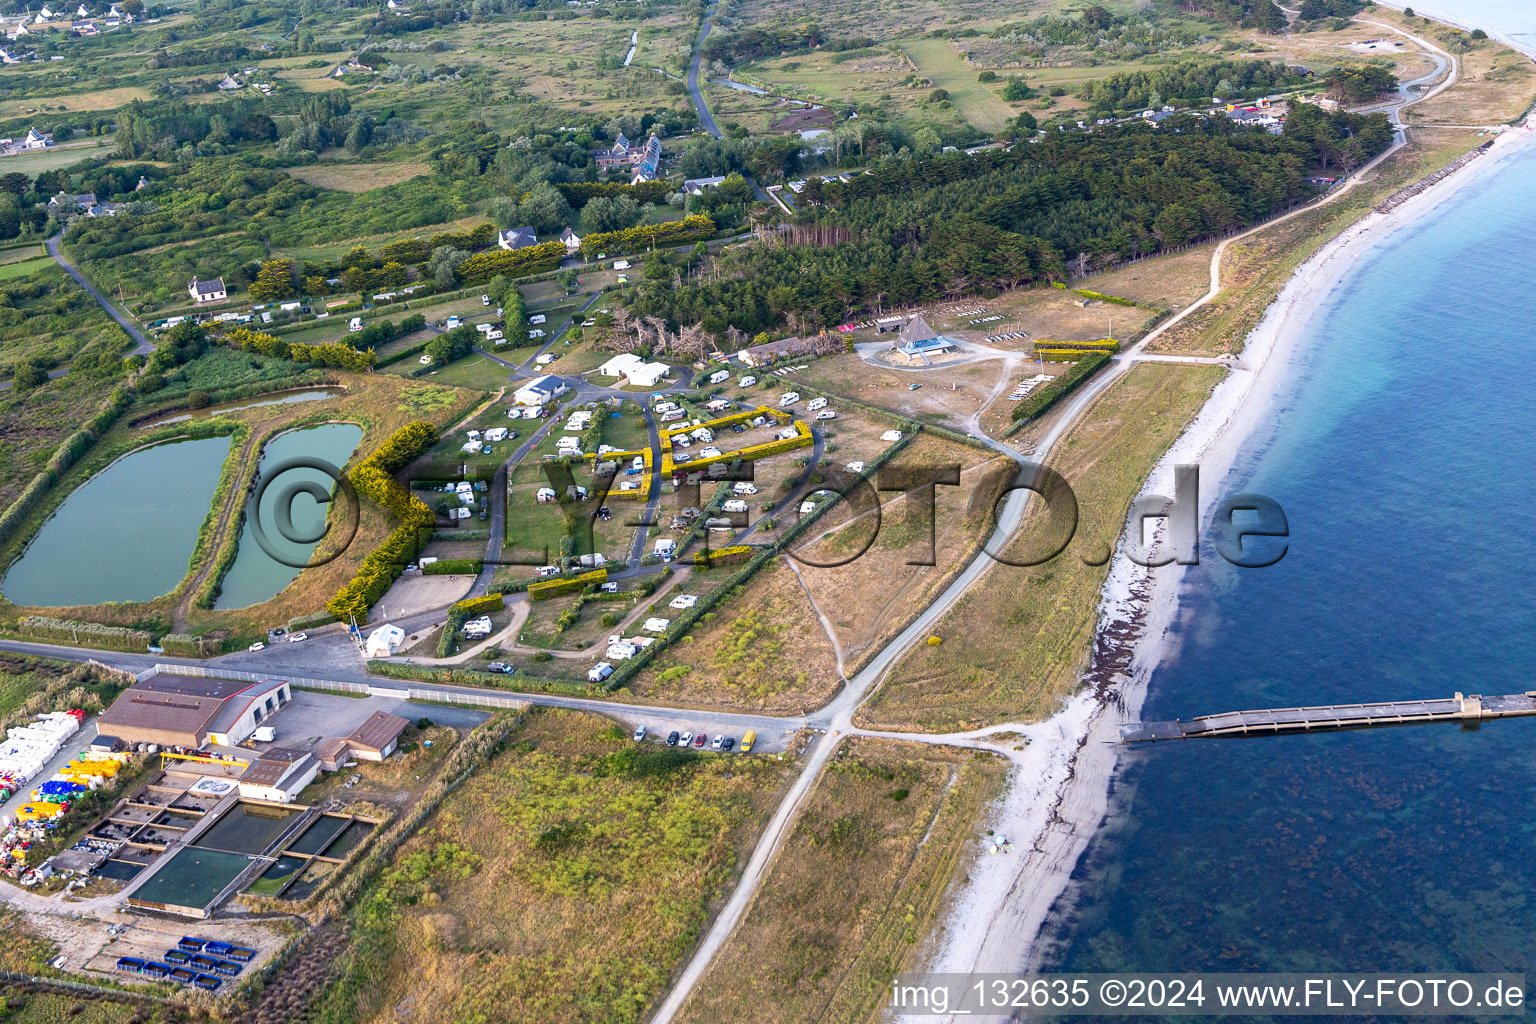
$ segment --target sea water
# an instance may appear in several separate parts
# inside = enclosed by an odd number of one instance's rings
[[[1207,560],[1185,576],[1175,651],[1152,675],[1143,717],[1154,721],[1243,708],[1525,691],[1536,687],[1536,306],[1536,148],[1530,148],[1352,265],[1305,334],[1299,364],[1274,411],[1271,429],[1251,444],[1224,489],[1258,491],[1278,499],[1290,519],[1290,551],[1277,566],[1245,570]],[[1259,739],[1177,742],[1136,749],[1117,774],[1109,822],[1091,843],[1049,925],[1046,970],[1243,971],[1325,970],[1524,971],[1536,949],[1536,719],[1514,719],[1470,731],[1443,725]]]

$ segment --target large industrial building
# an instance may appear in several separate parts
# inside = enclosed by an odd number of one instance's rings
[[[250,737],[258,726],[292,698],[287,680],[239,681],[204,678],[161,673],[150,676],[129,688],[101,715],[97,725],[101,734],[132,744],[154,744],[161,747],[201,749],[211,745],[236,746]]]

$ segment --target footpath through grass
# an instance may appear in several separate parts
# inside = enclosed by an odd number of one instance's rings
[[[1030,568],[994,565],[931,630],[943,643],[914,646],[895,666],[858,719],[869,727],[940,731],[963,730],[1001,721],[1042,719],[1052,713],[1060,699],[1074,690],[1091,641],[1100,591],[1109,566],[1085,564],[1084,558],[1100,559],[1117,544],[1129,505],[1153,467],[1227,372],[1216,365],[1143,364],[1134,366],[1096,400],[1082,421],[1066,436],[1047,462],[1067,479],[1077,496],[1079,518],[1075,537],[1066,550],[1050,562]],[[1015,555],[1040,543],[1046,521],[1042,503],[1036,502],[1007,552]]]
[[[841,1023],[871,1019],[877,1013],[893,974],[908,966],[919,941],[931,931],[958,863],[966,857],[975,833],[971,824],[1000,787],[1007,765],[1000,759],[956,749],[862,739],[851,741],[828,766],[743,921],[696,988],[679,1019],[688,1023],[765,1020],[760,1007],[772,1006],[772,1019],[780,1024]]]

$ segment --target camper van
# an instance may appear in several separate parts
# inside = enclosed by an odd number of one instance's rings
[[[349,322],[349,332],[357,332],[362,330],[363,326],[361,319],[358,317],[352,317]]]
[[[738,379],[738,387],[742,388],[746,388],[751,386],[757,382],[757,378],[751,375],[747,375]]]
[[[749,753],[753,748],[756,738],[755,730],[748,730],[742,738],[739,748],[742,753]]]
[[[710,385],[722,383],[729,379],[731,373],[727,370],[720,370],[710,374],[709,381]]]

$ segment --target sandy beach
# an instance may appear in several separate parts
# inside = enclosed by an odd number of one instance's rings
[[[1097,635],[1085,687],[1046,722],[1016,731],[1028,740],[1007,753],[1015,766],[1011,783],[981,827],[1007,836],[1013,845],[1011,853],[983,853],[970,868],[925,966],[936,973],[1018,972],[1037,968],[1050,941],[1047,917],[1067,887],[1073,868],[1111,808],[1121,749],[1117,742],[1121,724],[1139,719],[1152,669],[1175,652],[1171,631],[1178,613],[1183,567],[1147,569],[1133,562],[1118,549],[1103,591]],[[1249,337],[1240,361],[1150,475],[1142,494],[1173,494],[1173,466],[1198,463],[1206,514],[1215,494],[1225,493],[1237,459],[1269,427],[1276,397],[1286,388],[1315,321],[1356,260],[1422,220],[1536,141],[1536,133],[1521,127],[1504,132],[1487,153],[1385,215],[1372,212],[1329,243],[1299,268]]]

